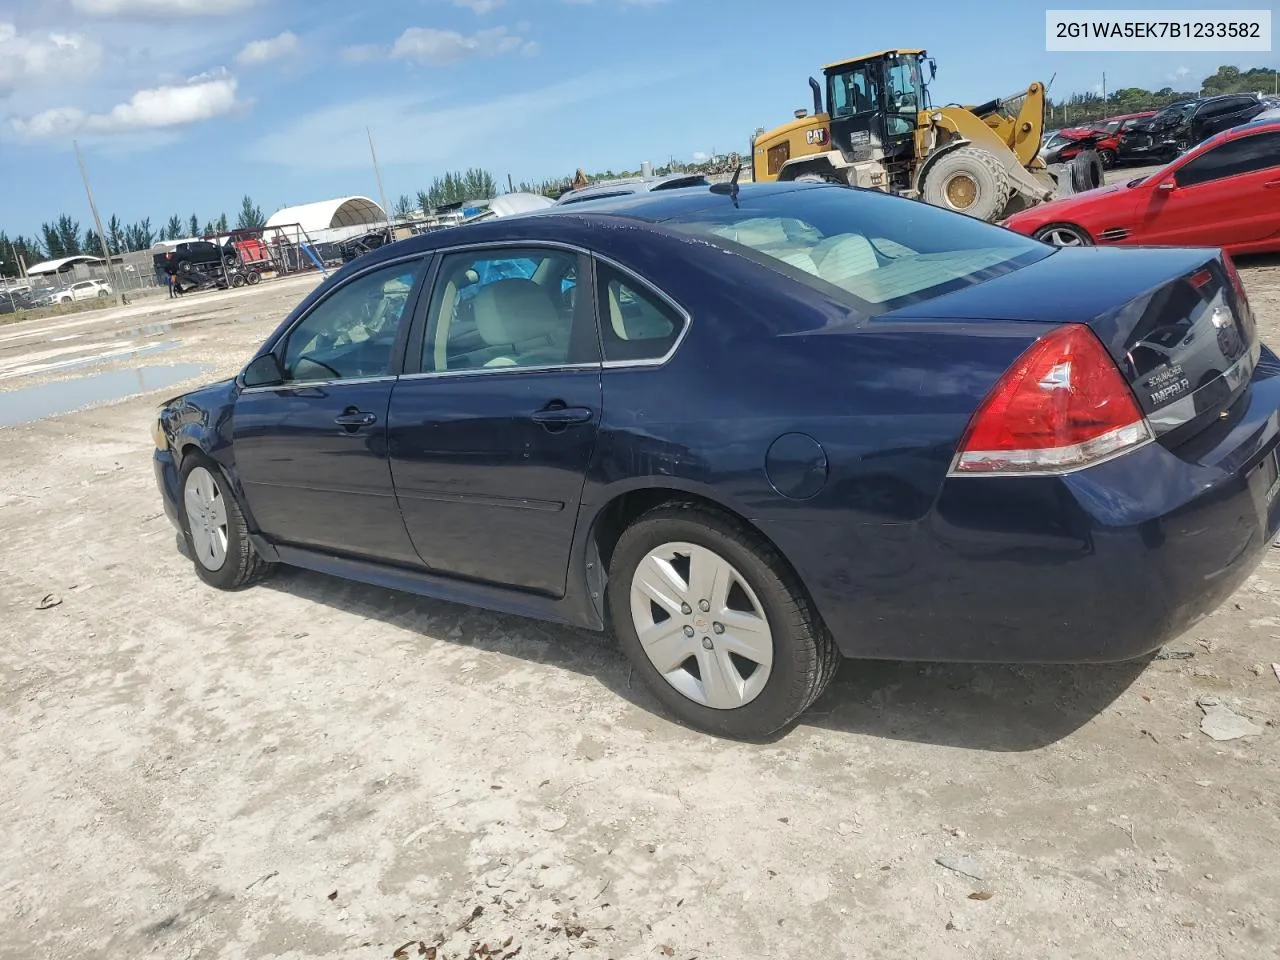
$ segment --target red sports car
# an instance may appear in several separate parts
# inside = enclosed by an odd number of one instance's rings
[[[1101,244],[1220,247],[1232,255],[1280,251],[1280,120],[1250,122],[1217,134],[1152,175],[1102,187],[1024,210],[1000,222],[1002,226],[1061,247]]]

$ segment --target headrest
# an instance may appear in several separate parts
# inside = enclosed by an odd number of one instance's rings
[[[474,300],[474,315],[479,333],[486,343],[491,346],[518,344],[554,335],[562,324],[557,310],[543,289],[534,281],[522,278],[509,278],[487,285],[478,291]]]

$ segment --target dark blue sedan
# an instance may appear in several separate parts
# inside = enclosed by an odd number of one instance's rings
[[[217,588],[241,588],[284,564],[511,613],[614,632],[639,673],[674,716],[705,731],[755,740],[785,728],[819,696],[843,657],[976,661],[1107,662],[1146,655],[1218,606],[1250,573],[1277,527],[1280,362],[1261,342],[1232,261],[1210,249],[1061,249],[919,202],[831,185],[792,183],[684,189],[590,202],[428,234],[386,246],[347,265],[305,297],[237,377],[169,400],[156,423],[155,472],[169,516],[188,541],[199,576]]]

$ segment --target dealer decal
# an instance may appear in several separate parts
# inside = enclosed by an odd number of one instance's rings
[[[1170,365],[1164,370],[1152,375],[1147,381],[1147,387],[1152,390],[1150,394],[1151,402],[1158,405],[1182,394],[1190,388],[1190,381],[1182,376],[1183,368],[1179,362]]]

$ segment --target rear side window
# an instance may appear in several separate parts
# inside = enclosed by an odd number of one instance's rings
[[[862,313],[875,314],[931,298],[1008,273],[1053,254],[1053,249],[1014,232],[927,204],[845,187],[803,188],[756,197],[745,194],[737,205],[727,201],[717,210],[704,208],[683,217],[667,221],[667,225],[746,256],[775,271],[846,302]]]
[[[635,362],[660,360],[672,349],[684,328],[685,320],[666,300],[644,284],[608,265],[597,261],[596,266],[598,305],[604,360],[608,362]]]

